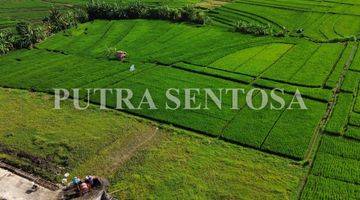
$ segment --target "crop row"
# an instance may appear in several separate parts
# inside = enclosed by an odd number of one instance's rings
[[[329,136],[325,135],[323,137],[317,153],[315,159],[311,174],[308,178],[306,186],[302,195],[302,199],[324,198],[326,199],[330,198],[339,199],[355,199],[360,190],[359,184],[360,182],[360,171],[358,166],[360,165],[360,149],[359,142],[355,140],[346,139],[342,137]]]
[[[360,187],[357,185],[337,180],[328,178],[326,178],[319,176],[310,175],[308,178],[308,181],[305,189],[302,194],[301,199],[307,200],[316,199],[357,199],[360,192]]]

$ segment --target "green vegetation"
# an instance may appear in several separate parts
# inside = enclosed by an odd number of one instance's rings
[[[237,33],[228,33],[212,28],[200,28],[155,21],[132,20],[130,21],[99,21],[83,24],[79,27],[54,36],[39,45],[37,49],[21,52],[14,52],[2,58],[1,69],[2,74],[0,84],[7,87],[26,88],[42,91],[52,92],[52,88],[72,88],[76,87],[87,88],[130,88],[134,91],[133,104],[138,105],[146,88],[150,88],[154,100],[159,106],[159,110],[128,110],[128,112],[169,123],[182,127],[231,140],[243,144],[273,152],[299,160],[303,158],[313,133],[325,110],[326,104],[322,102],[305,99],[305,103],[310,107],[307,111],[287,110],[279,120],[271,110],[263,114],[269,117],[268,125],[261,131],[254,129],[255,133],[249,134],[248,130],[262,123],[255,122],[249,125],[237,123],[252,117],[257,118],[256,113],[247,112],[244,116],[245,110],[235,111],[230,109],[232,104],[231,95],[223,96],[223,108],[219,110],[213,102],[209,105],[211,109],[197,111],[181,110],[173,111],[165,109],[166,100],[165,91],[169,88],[215,88],[219,87],[232,88],[253,88],[248,84],[241,84],[224,78],[211,76],[201,73],[195,73],[172,67],[166,65],[186,60],[191,63],[200,64],[213,63],[217,57],[221,59],[224,53],[231,54],[247,47],[249,42],[261,44],[269,38],[258,38],[251,36],[238,37]],[[251,54],[249,60],[242,68],[254,76],[258,76],[274,62],[280,59],[293,45],[281,44],[265,45],[262,55],[263,59],[252,59]],[[224,40],[217,48],[224,49],[231,45],[241,44],[233,48],[231,52],[223,52],[210,58],[207,54],[203,54],[210,45],[209,41],[218,39],[218,35],[229,34],[228,40]],[[121,63],[107,58],[104,54],[106,46],[113,44],[115,48],[127,51],[129,55],[127,62]],[[116,94],[109,96],[107,105],[113,109],[116,105]],[[137,65],[137,70],[133,73],[128,70],[130,63]],[[99,94],[91,97],[92,102],[99,103]],[[291,100],[291,95],[285,94],[288,106]],[[200,94],[199,103],[204,101],[204,94]],[[292,118],[295,124],[291,125],[286,122]],[[161,25],[162,29],[153,29]],[[183,92],[180,96],[183,103]],[[163,41],[167,41],[165,45],[161,45]],[[161,67],[157,62],[164,63]],[[156,82],[157,87],[152,86]],[[40,81],[39,76],[43,77]]]
[[[215,139],[197,135],[192,133],[165,128],[155,132],[155,124],[114,111],[101,111],[93,106],[84,112],[72,108],[72,101],[66,101],[61,110],[53,110],[53,96],[37,93],[30,93],[26,91],[7,89],[0,89],[0,140],[0,159],[35,172],[49,178],[60,178],[64,172],[69,172],[73,175],[80,175],[95,174],[101,176],[109,177],[112,184],[111,191],[118,191],[114,194],[119,197],[135,198],[150,197],[175,197],[180,198],[195,197],[203,193],[203,198],[216,198],[225,197],[230,198],[259,196],[265,196],[269,198],[290,198],[296,189],[297,183],[303,171],[300,167],[292,164],[290,160],[273,156]],[[137,149],[143,142],[148,140],[146,144]],[[218,187],[222,185],[228,185],[231,187]],[[152,140],[149,135],[155,134]],[[260,171],[262,176],[258,177]]]
[[[0,141],[0,159],[51,180],[58,180],[64,172],[79,175],[95,174],[111,179],[111,190],[119,199],[165,198],[170,199],[195,199],[199,198],[226,199],[296,199],[356,199],[360,189],[359,153],[360,125],[360,53],[359,49],[360,5],[356,0],[305,1],[300,0],[235,0],[231,2],[207,0],[164,0],[124,1],[108,0],[104,2],[79,0],[16,1],[0,0],[0,54],[10,53],[0,56],[0,87],[18,88],[51,94],[55,88],[128,88],[135,92],[131,102],[138,107],[145,89],[149,89],[158,110],[138,110],[126,109],[122,111],[147,119],[134,118],[116,111],[101,112],[93,106],[87,111],[73,110],[70,100],[66,102],[64,110],[58,112],[50,109],[53,99],[48,95],[9,89],[0,89]],[[232,110],[232,95],[222,95],[222,110],[214,102],[208,105],[209,109],[167,111],[165,91],[169,88],[180,88],[179,99],[184,103],[184,88],[243,88],[247,91],[255,87],[266,89],[283,88],[286,107],[278,110],[265,109],[253,110],[248,107],[240,94],[239,110]],[[295,94],[299,89],[309,110],[286,109]],[[116,93],[108,94],[106,104],[111,110],[116,108]],[[120,63],[113,55],[116,50],[127,51],[127,58]],[[204,104],[206,97],[201,91],[194,104]],[[253,99],[256,106],[261,105],[261,94],[255,92]],[[88,98],[92,103],[99,104],[99,92]],[[169,129],[168,125],[193,131],[202,135],[179,130]],[[158,130],[150,120],[167,124]],[[83,90],[80,95],[84,101],[87,97]],[[134,64],[136,71],[128,70]]]
[[[193,198],[212,199],[227,198],[225,199],[252,198],[285,199],[293,197],[293,192],[296,188],[298,180],[298,176],[302,174],[298,166],[291,165],[288,161],[256,152],[252,150],[247,150],[239,146],[222,142],[218,140],[183,134],[175,134],[173,135],[166,135],[161,143],[154,148],[149,148],[143,155],[137,156],[129,162],[111,180],[118,183],[113,185],[111,191],[116,191],[116,196],[120,198],[130,199],[149,198],[159,198],[170,199],[174,198],[183,199]]]
[[[245,21],[237,21],[235,25],[235,31],[238,32],[247,34],[251,34],[259,36],[270,35],[271,35],[273,31],[270,25],[269,24],[267,25],[255,24],[249,23]]]
[[[4,89],[0,89],[0,107],[2,111],[0,114],[0,158],[15,165],[41,175],[49,179],[61,178],[62,174],[79,166],[84,162],[92,157],[104,148],[115,142],[119,144],[129,141],[133,138],[141,138],[153,132],[155,128],[151,125],[117,112],[107,111],[101,111],[93,106],[84,112],[74,109],[71,101],[65,102],[62,110],[53,110],[53,97],[48,95],[37,93],[30,93],[26,91]],[[122,145],[121,150],[126,148]]]
[[[53,7],[64,9],[71,7],[85,6],[90,0],[48,0],[44,1],[40,0],[15,0],[1,0],[0,17],[0,29],[3,28],[13,27],[16,24],[24,21],[39,22],[47,15],[49,10]],[[140,0],[147,5],[158,6],[168,6],[172,8],[176,8],[197,3],[201,0]],[[103,0],[103,2],[113,3],[118,2],[116,3],[126,4],[130,3],[137,2],[137,0]]]
[[[360,190],[359,181],[360,183],[359,170],[359,157],[360,149],[357,141],[348,140],[338,137],[324,136],[319,151],[316,156],[313,168],[303,195],[302,194],[303,199],[340,198],[356,199],[356,195]]]
[[[185,21],[200,24],[204,24],[206,19],[205,18],[205,14],[201,11],[194,8],[195,7],[187,6],[179,9],[177,8],[171,8],[168,6],[156,7],[148,6],[145,4],[140,2],[136,2],[125,5],[119,4],[114,4],[106,3],[98,1],[90,1],[86,7],[90,20],[99,19],[105,19],[109,20],[120,19],[137,19],[141,18],[154,19],[164,19],[174,21]]]
[[[348,94],[344,93],[339,95],[339,99],[337,100],[337,104],[331,117],[326,127],[326,131],[333,133],[343,133],[348,122],[348,115],[352,106],[353,96],[352,94]]]
[[[310,175],[309,177],[308,184],[302,195],[302,199],[343,199],[341,198],[348,199],[356,199],[360,191],[360,187],[359,186],[354,184],[350,184],[345,182],[327,178]]]
[[[346,3],[335,1],[292,1],[286,0],[282,1],[262,0],[236,0],[232,2],[216,9],[210,12],[217,25],[228,27],[234,26],[236,22],[240,20],[250,23],[261,24],[265,25],[269,24],[273,27],[275,31],[288,30],[292,36],[308,37],[315,40],[328,41],[336,41],[345,38],[352,41],[354,36],[359,37],[360,16],[358,14],[360,10],[360,6],[356,0],[351,0]]]

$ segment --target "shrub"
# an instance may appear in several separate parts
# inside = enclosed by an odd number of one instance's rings
[[[199,24],[203,24],[205,21],[205,15],[203,13],[191,6],[186,6],[180,10],[181,14],[181,17],[182,21],[187,21],[194,22]]]
[[[15,37],[13,33],[7,30],[4,30],[0,31],[0,55],[3,54],[5,54],[13,49],[14,49]]]
[[[49,30],[49,32],[53,33],[68,29],[75,26],[79,23],[83,23],[89,21],[89,16],[86,10],[82,9],[71,10],[65,11],[60,11],[59,9],[53,8],[50,11],[50,12],[49,16],[45,17],[44,22],[47,26]]]
[[[253,23],[249,23],[244,21],[237,21],[235,25],[235,31],[247,34],[251,34],[259,36],[270,35],[272,35],[273,31],[273,30],[270,24],[266,25],[257,24]]]
[[[76,21],[80,23],[84,23],[89,21],[89,16],[87,10],[86,10],[82,8],[77,8],[79,9],[76,9],[73,11],[75,16]]]
[[[289,31],[284,27],[283,26],[282,30],[281,30],[274,34],[275,37],[284,37],[288,35]]]
[[[92,0],[88,2],[86,7],[89,19],[89,20],[100,19],[116,19],[125,18],[124,13],[120,7],[119,8],[118,4],[111,4],[113,5],[103,2],[101,2]]]
[[[131,3],[124,8],[124,13],[126,14],[126,18],[134,19],[137,18],[141,18],[147,16],[148,9],[142,2],[136,1]]]
[[[51,32],[57,32],[65,29],[66,28],[66,24],[63,20],[63,18],[62,14],[59,9],[56,9],[54,8],[50,10],[49,16],[45,17],[44,22],[44,23],[48,24],[49,30]]]
[[[147,12],[146,18],[157,19],[168,19],[172,21],[176,21],[180,20],[181,16],[181,14],[178,9],[171,8],[167,6],[161,6],[159,7],[149,8]]]
[[[131,19],[140,18],[161,19],[175,21],[186,21],[199,24],[204,24],[206,20],[206,16],[202,11],[190,6],[185,7],[180,9],[171,8],[167,6],[155,7],[151,7],[137,1],[124,6],[120,6],[117,4],[112,4],[91,0],[87,5],[87,9],[90,20],[99,19],[106,19],[110,20],[115,19]]]
[[[21,22],[16,25],[16,30],[18,34],[18,38],[16,41],[16,47],[19,48],[27,48],[31,47],[36,43],[40,42],[41,41],[46,37],[46,33],[41,25],[33,25],[27,22]]]

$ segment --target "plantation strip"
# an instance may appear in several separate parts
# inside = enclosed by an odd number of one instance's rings
[[[247,48],[228,55],[217,60],[209,65],[209,66],[213,66],[213,67],[229,71],[235,71],[238,67],[242,65],[249,60],[254,58],[258,53],[266,48],[266,46],[255,46],[257,47]]]
[[[276,118],[282,111],[273,110],[267,109],[257,111],[253,110],[248,107],[243,107],[234,117],[224,128],[222,134],[226,138],[231,139],[245,144],[249,144],[257,149],[261,149],[261,143],[264,139],[269,131],[276,120]],[[257,106],[261,104],[262,97],[259,93],[255,97],[254,104]],[[259,118],[262,121],[259,124]],[[287,96],[286,100],[290,99]],[[248,117],[242,117],[246,115]]]

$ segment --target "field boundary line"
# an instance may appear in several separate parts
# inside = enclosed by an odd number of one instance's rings
[[[328,131],[324,131],[323,133],[328,136],[336,137],[340,137],[347,140],[356,142],[360,142],[360,138],[356,138],[351,136],[345,135],[341,135],[341,134]],[[358,128],[360,128],[360,126],[357,126],[352,124],[348,124],[348,126]]]
[[[260,146],[260,149],[263,149],[263,146],[270,135],[273,129],[274,129],[278,122],[286,111],[287,109],[284,108],[281,112],[272,126],[269,130],[267,134],[263,140]]]
[[[315,97],[305,94],[302,94],[300,95],[306,99],[312,100],[315,101],[322,103],[328,103],[328,100],[323,99]],[[252,85],[263,89],[268,89],[273,90],[271,89],[275,89],[278,87],[274,87],[258,84],[259,83],[255,83]],[[284,90],[284,93],[287,94],[291,95],[295,95],[295,92],[290,90]]]
[[[325,176],[317,175],[316,174],[312,174],[312,176],[320,177],[333,180],[342,182],[348,184],[350,184],[356,186],[360,186],[360,183],[356,183],[352,182],[337,178]],[[329,154],[336,157],[338,157],[340,156]],[[342,156],[341,158],[343,158]],[[353,158],[352,160],[354,160]]]
[[[257,52],[253,55],[251,56],[239,65],[233,68],[232,71],[235,71],[240,68],[247,63],[252,60],[260,54],[264,52],[266,52],[266,51],[269,47],[272,44],[267,44],[269,45],[265,45],[261,50]],[[255,78],[257,77],[255,76],[254,76]],[[259,47],[261,46],[256,46]]]
[[[326,88],[321,88],[321,86],[309,85],[302,84],[300,83],[290,82],[282,80],[272,79],[274,78],[263,77],[258,78],[261,80],[266,80],[279,83],[284,84],[291,85],[289,86],[294,86],[303,87],[311,89],[324,89]]]
[[[101,35],[99,39],[98,39],[92,44],[88,47],[86,48],[90,49],[93,49],[94,45],[95,46],[104,39],[104,38],[108,33],[110,30],[114,25],[114,21],[109,21],[107,25],[109,27],[106,27],[106,29]]]
[[[299,68],[290,76],[289,77],[288,81],[291,81],[297,74],[299,72],[304,68],[309,61],[309,60],[313,58],[313,57],[317,52],[317,50],[318,52],[321,46],[322,48],[322,44],[318,45],[317,47],[312,53]]]
[[[227,123],[222,127],[220,135],[223,136],[224,136],[224,135],[226,128],[230,127],[229,126],[235,119],[245,107],[246,105],[245,103],[240,109],[235,112],[234,116],[232,116],[230,120],[227,120]],[[257,91],[255,95],[255,97],[261,92]]]
[[[267,19],[256,15],[251,13],[245,12],[231,8],[227,7],[222,7],[217,9],[218,11],[222,11],[214,15],[216,17],[221,16],[221,19],[228,21],[228,23],[233,22],[231,26],[234,27],[236,20],[231,19],[232,16],[225,15],[228,13],[235,15],[240,16],[242,21],[247,21],[245,22],[251,23],[251,20],[263,25],[270,24],[268,23],[274,24],[279,28],[280,25],[276,24],[275,23],[275,22],[270,21]],[[259,18],[261,19],[256,19]],[[222,12],[224,13],[221,13]],[[264,21],[261,21],[262,20]]]
[[[185,69],[187,68],[177,66],[173,64],[174,65],[170,65],[170,67],[181,70],[202,75],[205,76],[221,79],[227,81],[233,82],[235,83],[248,84],[250,83],[239,79],[235,79],[230,77],[227,77],[219,75],[209,73],[205,72],[200,72],[195,70],[189,69]]]
[[[127,30],[126,34],[124,34],[124,36],[118,41],[116,43],[116,40],[114,46],[113,44],[114,47],[120,44],[130,33],[131,31],[132,33],[132,31],[137,24],[139,22],[135,21],[136,22],[131,24],[133,25]]]
[[[178,61],[180,62],[176,62],[171,65],[181,64],[182,63],[196,66],[204,68],[207,68],[220,71],[229,73],[237,75],[241,75],[246,76],[251,78],[255,78],[255,76],[250,75],[239,72],[232,71],[218,68],[211,66],[200,65],[191,63],[192,62],[184,61]]]
[[[265,72],[268,70],[272,67],[287,54],[297,45],[293,45],[289,48],[271,64],[267,67],[261,72],[260,73],[251,84],[252,84],[258,80],[262,78],[261,77],[265,74]]]
[[[332,67],[331,71],[328,74],[324,81],[323,80],[322,88],[324,88],[330,77],[332,75],[340,61],[342,57],[343,57],[346,50],[349,44],[347,42],[345,46],[341,51],[340,54],[337,59],[333,66]]]

